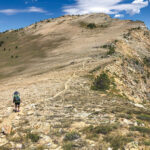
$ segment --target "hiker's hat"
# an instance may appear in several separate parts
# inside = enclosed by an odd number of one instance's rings
[[[19,95],[19,93],[20,92],[16,91],[15,90],[14,95]]]

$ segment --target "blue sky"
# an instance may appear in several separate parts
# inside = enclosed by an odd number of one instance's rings
[[[2,32],[6,30],[15,29],[24,27],[41,20],[58,17],[62,15],[68,14],[72,15],[73,14],[77,14],[98,13],[106,13],[110,15],[115,18],[125,19],[140,20],[144,21],[148,28],[150,28],[150,7],[149,2],[150,0],[1,0],[0,7],[0,32]]]

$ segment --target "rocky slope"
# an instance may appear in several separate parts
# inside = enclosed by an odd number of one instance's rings
[[[150,79],[150,32],[142,22],[136,21],[112,19],[108,15],[102,14],[91,14],[80,16],[64,16],[59,18],[46,20],[32,25],[23,29],[13,31],[9,31],[0,34],[0,83],[0,127],[1,131],[0,136],[0,149],[52,149],[63,150],[78,149],[89,150],[124,149],[128,150],[135,149],[139,150],[144,149],[150,149],[149,132],[150,134],[150,113],[149,109],[150,89],[149,85]],[[102,73],[106,74],[111,82],[109,90],[92,90],[94,79]],[[15,90],[20,91],[22,101],[20,113],[13,113],[12,95]]]

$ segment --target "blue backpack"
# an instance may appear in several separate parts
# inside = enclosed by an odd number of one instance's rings
[[[14,95],[13,99],[14,103],[20,103],[20,96],[19,92],[15,92]]]

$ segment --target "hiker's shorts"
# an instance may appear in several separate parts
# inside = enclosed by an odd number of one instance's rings
[[[20,106],[20,103],[15,103],[16,106]]]

